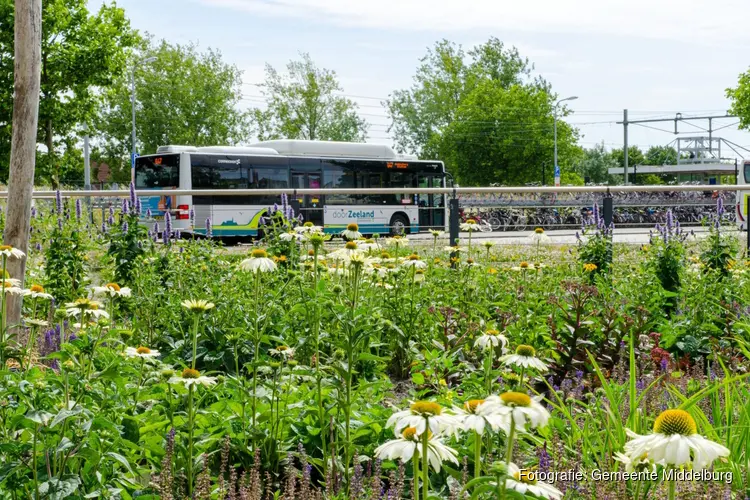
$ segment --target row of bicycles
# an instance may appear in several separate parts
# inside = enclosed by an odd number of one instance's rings
[[[538,195],[531,202],[517,198],[511,202],[496,205],[474,204],[463,198],[461,200],[462,211],[461,216],[462,220],[473,219],[477,221],[482,231],[520,231],[538,227],[549,229],[567,229],[580,227],[585,221],[593,221],[593,206],[596,201],[601,207],[601,199],[596,200],[590,195],[577,197],[568,197],[565,201],[557,200],[557,206],[547,206],[540,204]],[[629,193],[627,198],[619,198],[613,192],[614,202],[613,222],[619,226],[641,227],[664,223],[668,209],[672,211],[675,219],[685,226],[700,225],[715,218],[717,197],[725,199],[725,205],[732,206],[734,193],[726,194],[706,196],[702,193],[688,192],[681,192],[666,198],[664,193],[645,193],[649,196],[636,197]],[[723,223],[734,223],[734,210],[727,210],[723,216]]]

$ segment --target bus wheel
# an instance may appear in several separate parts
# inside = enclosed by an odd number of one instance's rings
[[[392,218],[390,222],[390,234],[393,236],[407,234],[409,226],[409,222],[405,215],[399,214],[395,214]]]

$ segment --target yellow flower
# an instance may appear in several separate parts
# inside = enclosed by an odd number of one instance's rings
[[[492,275],[497,274],[498,272],[498,270],[494,268],[489,268],[488,271],[489,274]]]
[[[583,268],[585,272],[592,272],[596,270],[597,269],[597,265],[592,263],[587,263],[585,264],[584,264]]]

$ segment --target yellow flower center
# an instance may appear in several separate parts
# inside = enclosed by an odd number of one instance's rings
[[[424,270],[420,269],[418,269],[415,271],[415,275],[425,275]]]
[[[516,349],[516,354],[520,356],[531,357],[535,356],[536,351],[535,350],[532,346],[524,345],[519,345]]]
[[[251,253],[251,257],[254,258],[268,258],[268,253],[263,249],[253,249]]]
[[[150,354],[152,350],[147,347],[141,346],[136,349],[136,352],[139,354]]]
[[[375,240],[370,238],[365,240],[365,243],[370,244],[374,244],[375,242]]]
[[[287,257],[284,255],[282,255],[277,259],[281,262],[285,262],[287,261]]]
[[[392,237],[392,239],[398,241],[404,238],[400,235],[396,235]]]
[[[654,424],[654,432],[668,435],[681,434],[679,435],[689,436],[697,433],[697,427],[695,422],[689,413],[683,410],[675,409],[671,409],[663,412],[658,416]]]
[[[495,329],[488,329],[486,332],[486,334],[491,336],[495,336],[500,334],[499,330]]]
[[[382,252],[380,256],[383,259],[390,259],[391,257],[389,253],[387,252]]]
[[[196,379],[200,377],[200,373],[197,369],[187,368],[183,370],[182,374],[182,378],[185,379]]]
[[[350,231],[358,231],[358,224],[354,223],[351,223],[347,225],[347,230]]]
[[[303,224],[304,227],[312,227],[313,225],[313,223],[308,221]]]
[[[466,222],[466,223],[471,224],[477,224],[476,220],[472,219],[468,219]]]
[[[43,286],[36,284],[35,284],[31,286],[30,290],[33,292],[39,293],[43,293],[44,291],[44,290]]]
[[[315,255],[315,251],[313,250],[308,250],[307,255],[309,256],[313,256]]]
[[[417,435],[417,429],[414,427],[406,427],[402,432],[402,437],[407,440],[418,441],[419,437]],[[432,437],[432,432],[428,431],[428,439]]]
[[[544,229],[540,227],[538,227],[535,229],[535,233],[538,234],[542,234],[544,233]]]
[[[525,261],[524,261],[520,263],[520,267],[525,269],[529,267],[529,263]]]
[[[473,264],[474,262],[474,260],[470,258],[468,258],[467,261],[468,264]]]
[[[105,287],[112,290],[119,292],[121,289],[121,288],[117,283],[111,282],[113,283],[108,283]]]
[[[282,345],[280,346],[278,346],[276,350],[280,352],[286,351],[290,348],[288,346]]]
[[[501,400],[507,405],[527,407],[531,406],[531,398],[526,394],[521,393],[517,392],[507,392],[500,395]]]
[[[10,245],[0,245],[0,251],[12,250],[10,249],[14,248]]]
[[[412,261],[416,261],[420,260],[420,256],[415,253],[413,253],[407,258]]]
[[[591,272],[597,269],[597,265],[592,263],[587,263],[583,265],[585,272]]]
[[[394,269],[396,268],[395,264],[391,263],[390,263],[386,265],[386,268],[389,269]]]
[[[489,268],[488,271],[489,274],[493,275],[498,273],[497,269],[493,268]]]
[[[410,408],[412,413],[417,415],[426,416],[434,416],[441,415],[442,411],[441,406],[437,403],[426,401],[419,401],[412,404]]]
[[[4,281],[3,282],[3,287],[5,288],[9,288],[13,286],[10,282]]]
[[[352,241],[350,241],[346,243],[345,248],[348,250],[355,250],[357,249],[357,245],[356,242]]]
[[[484,399],[481,399],[477,400],[469,400],[469,401],[465,403],[465,410],[469,413],[476,413],[476,411],[479,405],[483,404],[485,401]]]

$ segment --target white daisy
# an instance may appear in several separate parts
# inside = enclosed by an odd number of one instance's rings
[[[409,461],[413,458],[417,461],[422,445],[421,440],[415,427],[408,427],[401,432],[396,432],[397,439],[389,441],[375,449],[375,456],[381,460],[393,460],[398,459],[405,463]],[[431,432],[429,436],[427,450],[427,455],[430,466],[436,471],[440,472],[442,462],[449,461],[457,465],[458,461],[456,451],[442,443],[442,441]]]
[[[9,245],[0,245],[0,255],[1,255],[7,258],[15,258],[20,259],[26,257],[24,252]]]
[[[105,310],[101,309],[102,305],[101,303],[87,298],[79,298],[73,302],[65,304],[66,312],[68,316],[92,316],[97,318],[101,317],[108,318],[109,314]]]
[[[189,299],[181,302],[181,305],[192,312],[204,312],[210,310],[216,306],[212,303],[202,299]]]
[[[407,246],[409,245],[409,241],[407,237],[399,235],[395,235],[395,236],[385,239],[385,242],[387,245],[399,247]]]
[[[310,223],[306,223],[301,226],[295,227],[294,231],[300,234],[318,233],[322,233],[324,229],[322,226],[317,226]]]
[[[497,330],[489,329],[482,335],[477,338],[475,342],[474,347],[482,350],[493,349],[499,346],[505,347],[508,343],[508,339]]]
[[[466,232],[472,232],[479,231],[480,227],[474,219],[469,219],[465,222],[460,224],[460,230]]]
[[[417,269],[423,269],[427,267],[427,264],[422,260],[417,253],[412,254],[403,261],[402,265],[406,267],[413,267]]]
[[[507,392],[497,396],[489,396],[482,405],[478,407],[477,412],[481,415],[500,415],[502,418],[502,422],[498,427],[503,430],[507,435],[510,431],[511,421],[515,422],[515,428],[522,432],[525,430],[527,422],[531,428],[544,427],[546,426],[550,417],[549,412],[539,403],[543,399],[541,396],[531,397],[526,394],[517,392]]]
[[[25,291],[25,290],[19,287],[13,286],[8,282],[7,281],[3,283],[4,291],[6,294],[17,295],[24,295]]]
[[[525,496],[530,494],[538,498],[553,500],[558,500],[563,497],[563,493],[550,484],[544,481],[537,481],[534,472],[528,469],[521,470],[515,463],[508,463],[508,476],[505,482],[506,489],[511,489]]]
[[[537,244],[546,244],[552,240],[543,232],[545,231],[541,228],[536,228],[534,233],[533,233],[527,237],[532,243]]]
[[[21,281],[17,279],[9,278],[3,278],[5,279],[0,279],[0,283],[3,287],[7,288],[8,286],[19,287],[21,286]]]
[[[157,350],[149,349],[151,348],[141,346],[137,348],[129,347],[125,348],[125,356],[133,358],[143,358],[141,359],[155,358],[159,356],[160,352]]]
[[[723,446],[705,438],[697,433],[697,426],[690,414],[683,410],[676,409],[663,411],[655,421],[653,433],[645,436],[639,435],[629,430],[626,431],[631,440],[626,443],[624,449],[625,453],[631,462],[635,462],[645,456],[651,462],[665,466],[679,467],[685,465],[691,465],[694,470],[702,470],[708,468],[718,457],[726,457],[730,456],[730,450]]]
[[[429,231],[432,236],[437,239],[444,235],[444,231],[443,231],[431,229]]]
[[[355,223],[350,223],[345,230],[341,232],[341,236],[348,240],[355,240],[359,239],[363,236],[359,231],[359,226]]]
[[[276,348],[268,350],[273,355],[282,357],[286,359],[293,357],[295,351],[293,348],[283,345],[281,345]]]
[[[425,271],[422,269],[416,269],[413,278],[414,283],[421,283],[425,281]]]
[[[116,283],[109,283],[105,285],[97,287],[91,287],[95,295],[108,295],[111,297],[130,297],[132,292],[130,288],[126,287],[121,287]]]
[[[628,456],[617,451],[614,455],[614,460],[622,463],[625,467],[625,472],[633,472],[640,469],[644,467],[650,468],[652,470],[656,470],[656,464],[650,462],[647,455],[640,456],[637,460],[633,460]]]
[[[48,322],[44,320],[31,318],[27,318],[29,319],[24,319],[24,321],[25,325],[30,326],[42,327],[42,328],[50,326]]]
[[[515,271],[521,271],[534,270],[535,268],[534,264],[524,261],[517,266],[512,267],[511,269]]]
[[[486,408],[480,412],[480,408],[485,405],[486,400],[470,400],[464,404],[463,408],[454,407],[453,411],[461,422],[461,425],[464,431],[473,431],[482,436],[488,425],[494,432],[502,429],[506,420],[503,412],[492,408]]]
[[[465,249],[461,247],[457,246],[447,246],[443,248],[446,252],[453,253],[460,253],[465,251]]]
[[[426,401],[412,402],[409,409],[394,413],[387,421],[387,427],[393,427],[397,434],[407,427],[415,427],[417,435],[421,436],[427,429],[429,424],[429,430],[434,434],[457,434],[461,424],[459,420],[453,415],[444,413],[442,407],[437,403]]]
[[[283,241],[288,242],[293,240],[296,241],[301,241],[303,237],[304,236],[300,233],[293,232],[289,231],[291,232],[285,232],[279,235],[279,238]]]
[[[44,289],[41,285],[35,284],[28,289],[24,290],[24,295],[29,296],[35,299],[39,298],[47,300],[51,300],[53,297],[51,294],[45,293]]]
[[[263,273],[272,272],[277,269],[276,263],[270,258],[265,250],[261,249],[254,249],[251,253],[251,257],[240,262],[239,266],[241,270],[256,273]]]
[[[186,387],[202,385],[207,387],[211,387],[216,384],[216,377],[201,376],[198,370],[186,368],[179,377],[173,377],[169,379],[169,383],[174,384],[182,384]]]
[[[517,366],[523,368],[533,368],[541,372],[546,372],[548,368],[547,364],[542,361],[535,356],[536,352],[532,346],[524,345],[519,345],[516,349],[515,354],[510,354],[500,357],[499,360],[506,365],[511,366]]]

